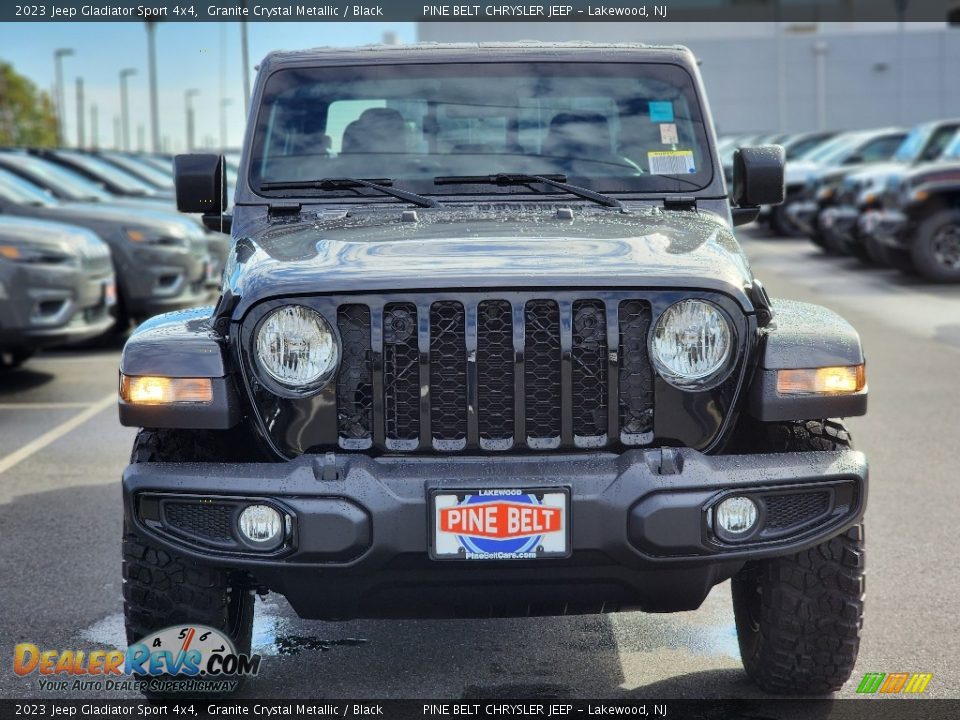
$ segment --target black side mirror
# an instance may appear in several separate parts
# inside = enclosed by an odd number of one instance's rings
[[[754,208],[763,205],[779,205],[785,200],[785,182],[784,177],[785,155],[783,147],[778,145],[766,145],[753,147],[742,147],[735,151],[733,157],[733,180],[732,203],[742,208]]]
[[[211,154],[186,154],[174,156],[174,171],[177,207],[179,211],[189,213],[201,213],[205,215],[219,215],[226,209],[227,203],[223,156]]]

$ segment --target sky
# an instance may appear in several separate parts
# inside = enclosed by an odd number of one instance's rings
[[[99,146],[114,147],[115,123],[121,114],[119,70],[132,67],[138,73],[128,79],[131,149],[137,149],[141,126],[146,149],[150,150],[149,103],[146,32],[143,22],[65,23],[0,23],[0,60],[9,62],[42,89],[52,92],[55,84],[54,49],[73,48],[76,54],[63,58],[66,113],[64,134],[71,145],[77,142],[76,78],[83,78],[85,105],[85,130],[88,146],[91,138],[91,106],[97,106]],[[186,140],[185,90],[194,89],[201,91],[193,100],[195,111],[195,137],[198,145],[207,139],[218,145],[221,132],[220,98],[228,98],[226,132],[227,147],[240,147],[244,123],[239,23],[187,23],[165,22],[157,25],[156,36],[159,100],[160,134],[170,152],[184,152]],[[387,32],[394,33],[399,42],[415,42],[415,23],[329,23],[325,22],[265,23],[249,22],[248,27],[250,64],[255,66],[270,50],[297,49],[326,45],[345,46],[381,42]]]

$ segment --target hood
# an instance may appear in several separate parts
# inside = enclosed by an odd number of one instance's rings
[[[810,177],[816,175],[823,170],[823,166],[815,163],[800,160],[787,162],[785,166],[785,183],[787,186],[796,185],[805,185]]]
[[[753,279],[747,261],[729,228],[721,218],[708,212],[643,209],[624,214],[613,211],[584,213],[571,220],[558,219],[556,209],[539,205],[534,209],[512,208],[508,213],[476,209],[418,211],[417,222],[402,222],[400,211],[320,213],[314,222],[271,227],[252,238],[240,238],[232,250],[225,275],[226,289],[240,298],[239,313],[266,298],[333,292],[538,287],[696,287],[724,292],[738,300],[748,310],[753,309],[747,294]]]
[[[0,242],[5,240],[40,247],[55,249],[65,254],[90,259],[109,258],[109,248],[95,233],[80,227],[48,221],[0,216]]]
[[[913,186],[917,186],[924,183],[947,183],[960,185],[960,159],[952,159],[950,160],[940,160],[916,166],[904,174],[903,181]]]
[[[132,228],[146,228],[173,235],[198,236],[204,234],[195,222],[172,211],[168,212],[158,209],[147,209],[143,207],[123,207],[110,204],[65,202],[56,206],[57,214],[66,217],[72,217],[77,219],[113,223]]]

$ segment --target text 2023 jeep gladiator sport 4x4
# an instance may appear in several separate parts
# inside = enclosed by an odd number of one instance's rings
[[[767,691],[815,693],[838,689],[856,663],[862,615],[867,464],[837,419],[866,411],[864,359],[856,331],[821,306],[768,299],[731,231],[783,197],[783,156],[777,145],[739,150],[730,193],[719,165],[710,114],[694,56],[682,47],[520,44],[326,49],[270,54],[259,67],[232,217],[226,217],[222,160],[213,154],[176,157],[179,209],[206,213],[208,224],[232,223],[233,242],[217,307],[163,315],[140,326],[121,356],[120,417],[124,424],[141,428],[125,475],[124,589],[127,632],[131,642],[179,622],[215,627],[248,652],[255,593],[278,591],[305,618],[500,616],[696,609],[715,585],[730,578],[742,659],[749,675]]]

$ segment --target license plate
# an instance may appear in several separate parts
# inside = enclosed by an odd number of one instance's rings
[[[563,558],[570,555],[569,510],[569,494],[567,490],[492,489],[454,492],[435,492],[432,496],[432,534],[431,558],[439,560],[501,560]]]

